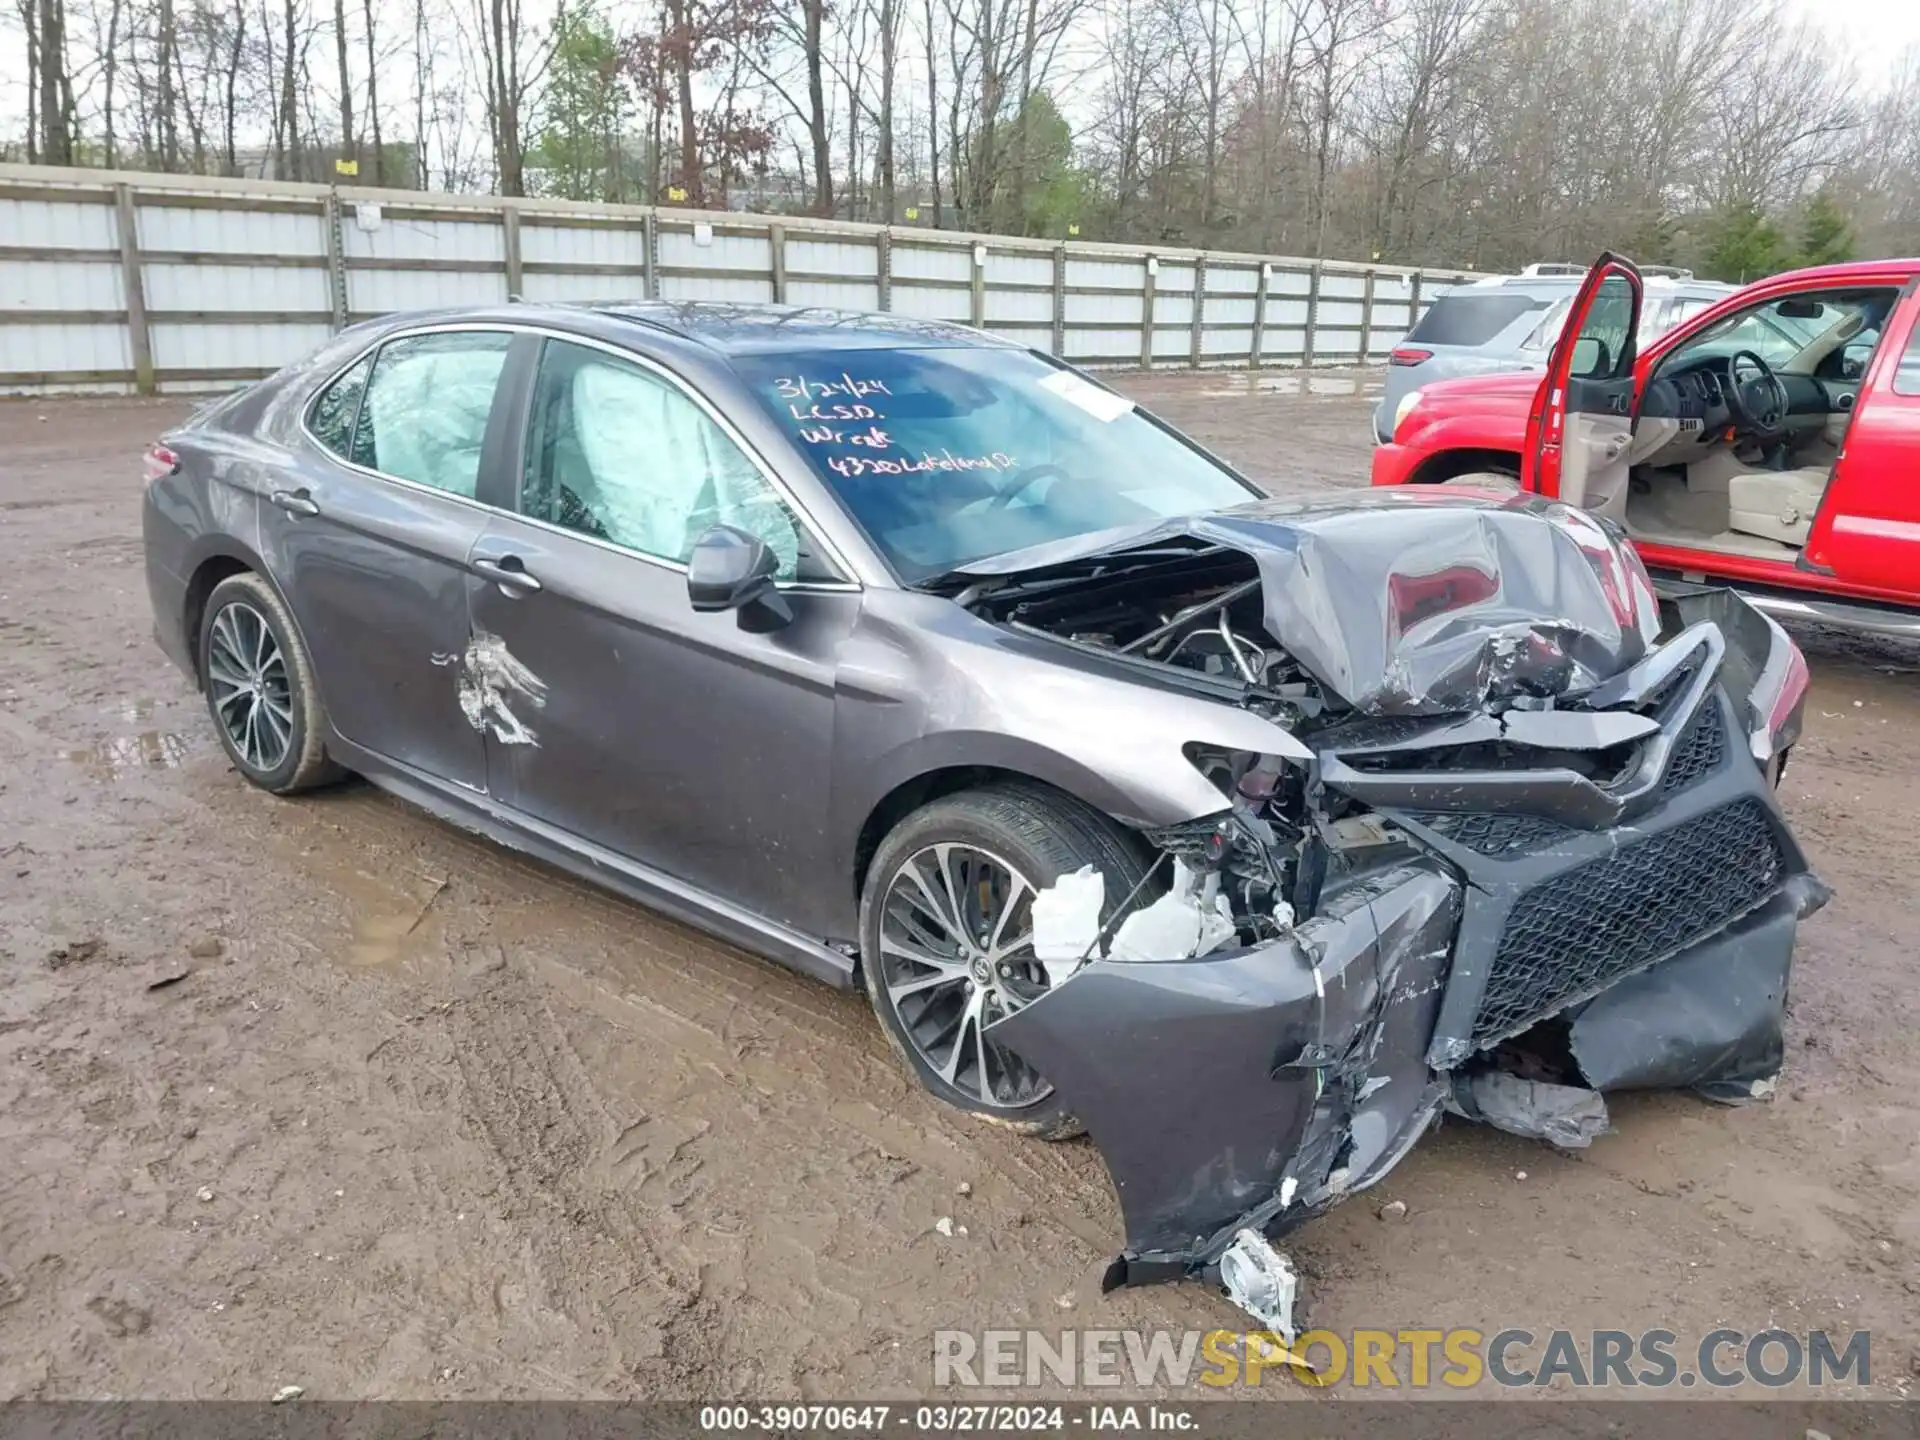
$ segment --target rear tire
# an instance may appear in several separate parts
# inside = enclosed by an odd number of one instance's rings
[[[198,646],[199,679],[220,740],[234,766],[252,784],[276,794],[290,794],[338,779],[343,772],[327,758],[324,742],[327,726],[307,649],[277,592],[261,576],[245,571],[221,582],[209,595],[202,618]]]
[[[1008,781],[938,799],[907,817],[881,842],[867,876],[859,919],[863,978],[883,1033],[928,1090],[947,1105],[1038,1138],[1059,1141],[1082,1133],[1084,1126],[1061,1102],[1045,1079],[1012,1052],[983,1038],[990,1021],[1035,999],[1049,988],[1045,969],[1031,954],[1030,907],[1033,892],[1091,863],[1104,874],[1107,922],[1150,868],[1143,844],[1099,812],[1045,786]]]

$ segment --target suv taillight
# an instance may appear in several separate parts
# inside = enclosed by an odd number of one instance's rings
[[[1429,350],[1409,347],[1401,347],[1391,350],[1388,363],[1392,366],[1409,367],[1416,366],[1431,358],[1433,353]]]
[[[144,480],[148,485],[177,472],[179,465],[178,457],[172,450],[162,445],[156,444],[149,448],[144,457]]]

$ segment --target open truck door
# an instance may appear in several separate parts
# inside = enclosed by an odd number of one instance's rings
[[[1920,483],[1920,405],[1920,281],[1909,281],[1887,320],[1855,398],[1842,449],[1829,478],[1801,558],[1802,564],[1837,576],[1847,582],[1910,596],[1920,586]]]
[[[1553,350],[1528,423],[1522,458],[1522,486],[1582,508],[1615,513],[1607,501],[1624,497],[1633,424],[1635,342],[1643,294],[1642,278],[1631,262],[1604,252],[1592,267],[1575,298]]]

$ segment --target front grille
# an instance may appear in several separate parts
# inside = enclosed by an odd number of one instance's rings
[[[1648,966],[1741,917],[1765,900],[1781,881],[1786,864],[1762,802],[1748,798],[1723,807],[1627,848],[1579,865],[1523,895],[1508,914],[1472,1030],[1475,1048],[1490,1046]]]
[[[1717,705],[1710,699],[1702,707],[1674,747],[1670,755],[1661,785],[1662,794],[1670,794],[1686,787],[1705,774],[1719,767],[1725,755],[1724,730]]]
[[[1564,838],[1569,832],[1568,827],[1552,820],[1514,813],[1412,812],[1408,818],[1477,853],[1492,857],[1512,856],[1542,849]]]

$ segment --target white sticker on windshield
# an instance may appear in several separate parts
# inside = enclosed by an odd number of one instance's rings
[[[1055,371],[1039,381],[1039,387],[1056,395],[1104,422],[1110,422],[1134,409],[1131,401],[1090,383],[1071,371]]]

